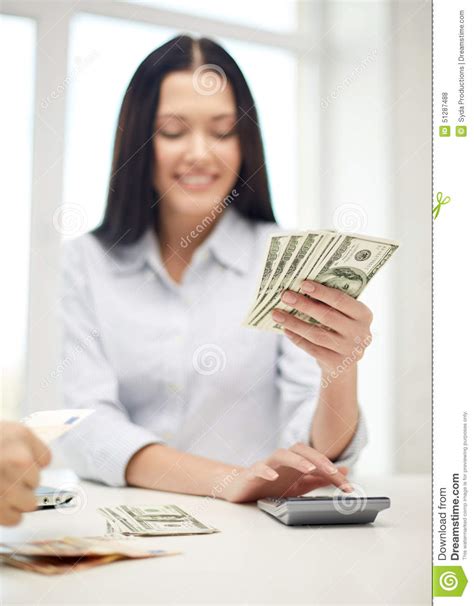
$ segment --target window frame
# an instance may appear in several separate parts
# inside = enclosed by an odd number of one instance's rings
[[[54,362],[60,359],[59,345],[60,337],[58,324],[52,311],[57,309],[59,296],[59,265],[56,261],[60,256],[61,235],[46,218],[52,217],[62,202],[65,152],[64,147],[68,93],[67,89],[48,109],[48,121],[43,118],[38,103],[56,89],[59,82],[65,82],[68,74],[68,53],[70,46],[70,22],[77,13],[86,13],[194,32],[209,36],[224,37],[279,48],[294,54],[297,62],[297,89],[296,93],[299,125],[298,154],[306,162],[300,162],[298,170],[297,213],[299,225],[317,225],[320,214],[319,206],[304,204],[309,199],[319,201],[317,171],[309,169],[319,164],[318,131],[317,113],[311,100],[318,91],[320,74],[318,68],[320,32],[310,25],[320,23],[321,2],[297,2],[298,26],[295,32],[274,32],[190,14],[121,1],[66,0],[61,3],[62,14],[58,15],[58,3],[48,0],[37,2],[30,0],[3,0],[0,13],[29,18],[36,22],[36,70],[31,213],[30,256],[25,400],[21,405],[21,414],[27,414],[35,410],[59,406],[60,399],[57,381],[44,381],[53,372]],[[313,119],[308,129],[308,116]],[[55,36],[47,35],[54,29]]]

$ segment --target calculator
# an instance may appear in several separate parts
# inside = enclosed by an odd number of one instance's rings
[[[373,522],[379,512],[390,507],[390,499],[386,497],[365,497],[345,495],[343,496],[308,496],[285,498],[267,498],[258,500],[257,505],[263,511],[269,514],[284,524],[289,525],[320,525],[343,524],[365,524]]]

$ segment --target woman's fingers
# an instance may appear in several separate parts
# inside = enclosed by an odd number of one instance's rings
[[[305,457],[290,450],[281,448],[274,452],[266,462],[259,462],[253,465],[251,469],[252,473],[258,477],[271,481],[277,479],[279,475],[276,470],[281,467],[286,467],[294,469],[301,473],[306,474],[316,471],[316,466],[310,461],[305,458]]]
[[[281,498],[290,497],[294,497],[303,495],[314,490],[328,485],[328,480],[321,476],[307,475],[300,478],[285,490],[281,497]]]
[[[307,445],[299,443],[291,447],[291,450],[303,456],[310,461],[316,466],[316,472],[325,476],[330,480],[330,483],[340,488],[345,492],[351,492],[352,488],[345,477],[329,459],[321,453]]]
[[[14,508],[23,512],[28,512],[35,511],[37,507],[36,497],[34,491],[29,488],[29,487],[22,483],[21,485],[16,488],[15,493],[12,497],[13,497],[13,503]]]
[[[263,462],[257,462],[249,469],[254,476],[265,480],[272,481],[276,480],[280,475],[271,467]]]
[[[353,491],[344,475],[349,471],[347,467],[337,468],[325,455],[302,443],[293,446],[289,449],[278,449],[265,461],[257,462],[249,468],[249,479],[261,479],[272,482],[280,478],[284,483],[288,482],[287,487],[282,487],[280,496],[296,496],[322,486],[333,484],[346,492]],[[282,476],[277,472],[281,468],[287,468],[299,472],[300,476]]]
[[[0,505],[0,523],[5,526],[13,526],[18,524],[21,520],[22,515],[20,511],[10,506],[5,502]]]
[[[331,484],[327,477],[313,474],[308,474],[310,475],[301,476],[298,481],[294,483],[287,489],[282,497],[291,497],[300,496],[319,488],[327,486]],[[338,469],[344,476],[348,472],[348,467],[342,467]]]
[[[286,291],[282,296],[282,301],[288,305],[314,319],[330,328],[337,333],[343,334],[349,330],[353,321],[341,312],[319,301],[316,301],[302,294],[290,291]],[[273,316],[279,323],[283,323],[293,330],[291,323],[294,316],[283,310],[277,309],[273,311]],[[278,314],[283,317],[274,317]]]
[[[271,466],[272,468],[282,466],[293,468],[302,473],[310,473],[316,470],[315,464],[300,454],[287,449],[277,449],[267,461],[267,464]]]
[[[371,315],[370,309],[364,304],[338,289],[329,287],[314,281],[307,280],[301,284],[302,291],[311,297],[330,306],[351,318],[358,319],[362,317]]]

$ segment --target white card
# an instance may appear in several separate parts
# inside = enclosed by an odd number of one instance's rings
[[[53,441],[74,427],[96,410],[91,409],[60,409],[62,410],[39,411],[31,414],[19,421],[30,428],[37,437],[47,444],[49,444]]]

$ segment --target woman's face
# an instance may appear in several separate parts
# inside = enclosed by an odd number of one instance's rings
[[[238,177],[241,161],[239,141],[235,127],[236,117],[236,106],[231,86],[223,81],[214,94],[203,94],[193,83],[193,72],[183,71],[170,73],[162,82],[154,139],[155,161],[155,186],[159,192],[161,209],[198,216],[202,216],[220,203],[231,191]],[[220,78],[219,74],[213,73],[216,78]]]

